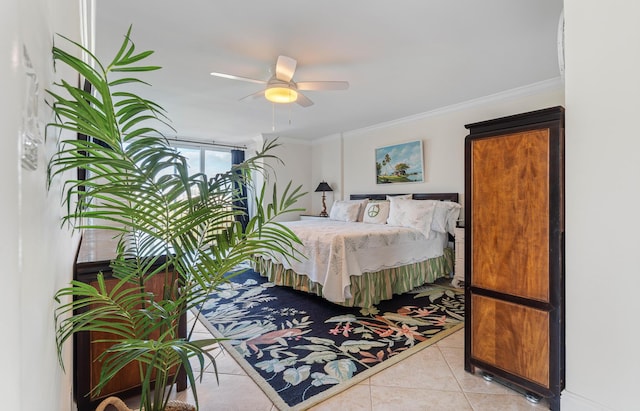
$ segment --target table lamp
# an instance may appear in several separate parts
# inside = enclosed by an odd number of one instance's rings
[[[326,199],[325,201],[326,194],[324,193],[333,191],[331,187],[324,181],[321,181],[315,191],[316,192],[322,192],[322,202],[323,208],[321,214],[320,212],[320,216],[327,217],[328,215],[327,211],[326,210]]]

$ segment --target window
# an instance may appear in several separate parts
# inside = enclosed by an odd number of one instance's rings
[[[205,173],[210,178],[217,174],[229,171],[231,167],[231,153],[228,151],[223,151],[202,147],[175,145],[175,148],[186,158],[190,174],[201,172]]]
[[[231,153],[229,152],[209,150],[204,150],[204,171],[207,176],[212,177],[216,174],[224,172],[229,171],[231,167]]]
[[[232,164],[232,153],[229,151],[216,150],[216,149],[188,145],[174,144],[174,146],[179,153],[185,157],[189,169],[189,173],[192,174],[200,172],[206,174],[207,178],[212,179],[216,174],[228,172],[231,168]],[[243,227],[246,227],[246,216],[236,216],[235,218],[243,224]],[[237,205],[234,199],[234,206],[239,206],[246,211],[246,200],[242,200]],[[228,221],[229,225],[232,222]]]

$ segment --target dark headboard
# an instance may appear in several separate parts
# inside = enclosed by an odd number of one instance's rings
[[[452,201],[457,203],[459,201],[459,197],[458,193],[412,193],[412,198],[416,200],[433,200],[448,201]],[[351,194],[350,197],[351,200],[369,199],[372,200],[385,200],[387,195],[387,194]],[[402,194],[389,194],[388,195],[393,196]]]

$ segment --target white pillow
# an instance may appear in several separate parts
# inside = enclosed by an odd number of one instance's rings
[[[449,201],[435,201],[435,209],[431,225],[431,230],[442,233],[449,233],[453,234],[460,211],[461,205],[457,203]]]
[[[361,222],[363,221],[364,214],[365,210],[365,208],[369,200],[367,199],[363,199],[359,200],[341,200],[348,203],[356,203],[360,205],[359,211],[358,213],[358,217],[356,221]]]
[[[412,194],[404,194],[400,195],[386,195],[386,200],[399,199],[406,199],[411,200],[412,198]]]
[[[333,220],[352,222],[356,222],[358,217],[361,204],[360,202],[342,201],[335,201],[331,209],[329,218]]]
[[[390,225],[408,227],[416,229],[422,233],[427,238],[429,238],[433,216],[435,208],[435,202],[431,201],[421,200],[394,199],[390,201],[390,207],[389,216],[387,222]]]
[[[386,224],[389,213],[390,207],[390,201],[380,201],[368,203],[365,207],[363,222],[367,223],[380,224]]]

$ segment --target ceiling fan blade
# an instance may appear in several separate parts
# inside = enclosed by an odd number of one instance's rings
[[[239,101],[242,101],[250,99],[254,99],[265,96],[264,95],[265,90],[260,90],[256,92],[241,98]]]
[[[236,80],[244,81],[259,84],[264,84],[268,83],[266,81],[254,79],[238,76],[222,73],[214,72],[209,73],[213,76],[229,79]]]
[[[306,81],[296,83],[298,90],[307,90],[311,91],[320,90],[345,90],[349,88],[349,83],[346,81]]]
[[[298,97],[297,98],[296,103],[303,107],[308,107],[314,104],[312,101],[301,93],[298,93]]]
[[[290,82],[295,72],[297,61],[293,58],[281,55],[277,60],[275,72],[275,77],[279,80],[286,82]]]

